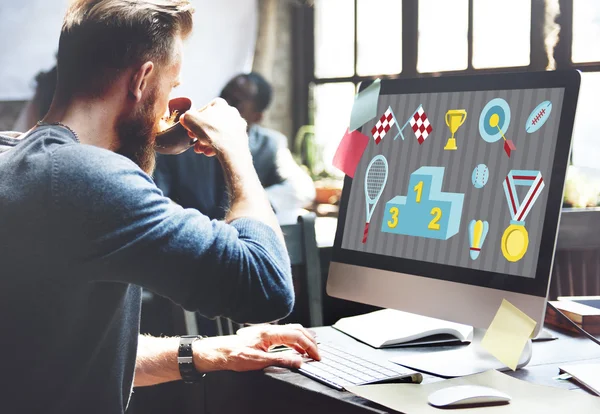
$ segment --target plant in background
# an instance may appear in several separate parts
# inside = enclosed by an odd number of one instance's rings
[[[299,164],[304,165],[307,169],[314,182],[325,179],[340,180],[344,176],[332,167],[328,168],[323,159],[323,146],[319,144],[315,138],[315,129],[314,125],[305,125],[299,128],[294,141],[294,156]]]
[[[314,125],[305,125],[299,128],[294,140],[294,149],[293,154],[299,164],[306,167],[313,181],[317,180],[322,169],[322,157],[320,157],[318,145],[315,140]]]
[[[323,159],[323,147],[316,142],[314,125],[305,125],[299,128],[294,141],[294,157],[299,164],[304,166],[315,183],[316,192],[317,192],[316,200],[317,204],[337,204],[341,195],[341,190],[343,183],[343,177],[341,173],[336,174],[327,168]]]

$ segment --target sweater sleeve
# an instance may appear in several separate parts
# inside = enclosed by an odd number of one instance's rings
[[[52,155],[53,171],[51,185],[54,214],[59,239],[70,251],[65,268],[78,270],[69,274],[90,282],[112,281],[136,284],[167,297],[189,310],[196,310],[209,317],[226,316],[240,322],[265,322],[285,317],[292,310],[294,298],[289,259],[285,248],[271,228],[261,222],[248,218],[239,219],[230,224],[211,220],[194,209],[184,209],[170,202],[154,184],[150,178],[128,159],[107,151],[84,145],[70,145],[57,150]]]

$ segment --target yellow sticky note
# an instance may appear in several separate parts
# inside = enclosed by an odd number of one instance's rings
[[[527,342],[536,326],[536,322],[505,299],[504,298],[499,309],[481,342],[481,346],[497,359],[513,370],[516,370],[520,357]]]

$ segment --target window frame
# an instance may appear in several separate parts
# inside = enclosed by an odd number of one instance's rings
[[[544,71],[548,65],[544,41],[545,0],[531,0],[530,64],[526,66],[476,69],[472,66],[473,50],[473,4],[475,0],[468,0],[468,64],[466,69],[431,73],[421,73],[417,71],[418,47],[418,24],[419,2],[415,0],[402,0],[402,72],[394,75],[368,76],[357,75],[358,43],[358,14],[357,16],[358,0],[353,0],[354,10],[354,72],[353,76],[323,78],[315,77],[315,65],[314,8],[309,4],[304,3],[293,5],[292,15],[293,61],[293,94],[295,105],[293,124],[295,132],[303,125],[309,124],[311,120],[310,95],[310,86],[330,83],[351,82],[357,86],[362,81],[380,78],[385,79],[429,77],[527,71]],[[573,34],[573,0],[559,0],[560,14],[556,21],[561,27],[559,40],[553,52],[557,69],[577,69],[583,72],[600,72],[600,62],[573,63],[571,54]]]

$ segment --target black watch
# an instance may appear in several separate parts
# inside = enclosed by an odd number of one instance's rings
[[[183,381],[187,383],[196,383],[200,381],[204,378],[205,374],[199,373],[194,366],[193,359],[192,344],[196,341],[205,338],[205,336],[191,335],[186,336],[181,336],[178,351],[178,358],[177,358],[179,370]]]

